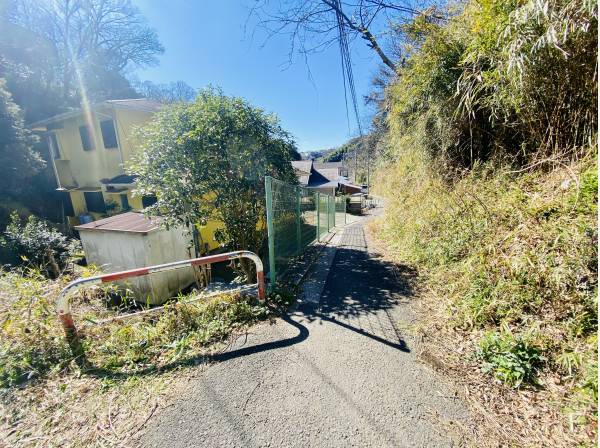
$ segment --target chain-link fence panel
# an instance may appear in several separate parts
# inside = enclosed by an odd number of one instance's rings
[[[304,253],[307,247],[317,239],[324,237],[336,224],[336,212],[341,209],[338,206],[338,199],[334,196],[277,180],[267,176],[265,181],[269,254],[269,276],[272,286],[276,281],[277,277],[285,273],[294,258]],[[344,224],[341,220],[337,225]]]
[[[346,210],[347,198],[346,194],[341,196],[335,196],[335,225],[337,226],[341,225],[346,224]]]

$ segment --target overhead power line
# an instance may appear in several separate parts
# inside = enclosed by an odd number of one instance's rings
[[[354,80],[352,64],[345,24],[341,13],[342,9],[341,0],[334,0],[337,24],[339,35],[339,44],[342,68],[345,104],[348,127],[350,132],[350,126],[348,100],[348,95],[350,97],[355,118],[360,137],[360,141],[359,145],[363,145],[363,132],[360,117]],[[357,164],[357,147],[355,147],[354,154],[354,182],[356,182]]]

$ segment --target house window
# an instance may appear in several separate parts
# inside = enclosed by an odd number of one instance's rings
[[[86,204],[87,210],[91,212],[106,213],[106,207],[102,193],[103,192],[84,192],[84,196]]]
[[[83,149],[85,151],[89,151],[95,148],[91,136],[90,128],[86,125],[84,125],[79,127],[79,131]]]
[[[127,194],[120,194],[121,208],[124,210],[129,210],[130,208],[129,201],[128,203],[128,198]]]
[[[63,209],[66,216],[74,217],[76,215],[75,214],[71,197],[70,193],[66,192],[62,193],[62,197],[61,198],[63,206]]]
[[[52,158],[55,159],[60,159],[61,157],[59,149],[58,141],[57,137],[55,133],[50,133],[48,136],[48,142],[49,152]]]
[[[104,147],[106,149],[118,148],[118,145],[116,131],[113,119],[109,119],[100,122],[100,125]]]
[[[156,203],[157,201],[157,200],[156,196],[143,196],[142,199],[142,204],[144,208],[148,207]]]

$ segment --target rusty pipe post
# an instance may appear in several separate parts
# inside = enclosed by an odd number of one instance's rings
[[[256,267],[257,278],[258,298],[264,301],[266,298],[266,293],[264,279],[264,269],[263,264],[259,256],[250,251],[236,251],[227,253],[173,262],[152,266],[133,269],[86,278],[79,279],[68,284],[60,293],[57,299],[56,305],[58,318],[63,328],[68,339],[73,341],[77,336],[77,330],[72,315],[70,298],[72,293],[80,289],[85,285],[102,284],[124,279],[148,275],[154,273],[168,271],[188,267],[203,265],[235,259],[242,258],[247,258],[253,261]],[[133,313],[129,316],[134,316],[140,313]]]

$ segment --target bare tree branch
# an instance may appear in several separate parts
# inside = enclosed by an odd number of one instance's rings
[[[375,51],[385,65],[395,71],[396,67],[389,57],[383,52],[376,39],[366,26],[354,22],[346,15],[342,9],[338,7],[335,3],[329,0],[322,0],[322,2],[329,6],[335,13],[340,15],[349,28],[360,33],[361,37],[367,41],[367,45]],[[375,16],[373,15],[369,22],[373,20]]]
[[[77,96],[79,88],[76,81],[76,72],[79,71],[87,83],[98,85],[101,97],[109,93],[113,81],[120,76],[123,81],[123,71],[129,66],[142,67],[157,64],[156,56],[164,51],[155,31],[149,27],[138,9],[128,0],[56,0],[50,1],[28,0],[12,0],[6,19],[13,24],[19,26],[49,43],[57,56],[55,69],[58,79],[62,80],[63,97],[67,98]]]
[[[389,34],[390,24],[403,22],[419,14],[432,5],[435,0],[348,0],[339,2],[332,0],[256,0],[248,15],[258,18],[257,28],[266,31],[265,44],[275,35],[288,35],[290,40],[289,62],[291,62],[294,54],[299,53],[304,55],[324,50],[330,46],[339,42],[337,15],[343,19],[345,39],[350,42],[359,36],[375,52],[383,64],[393,71],[397,72],[398,64],[389,52]]]

